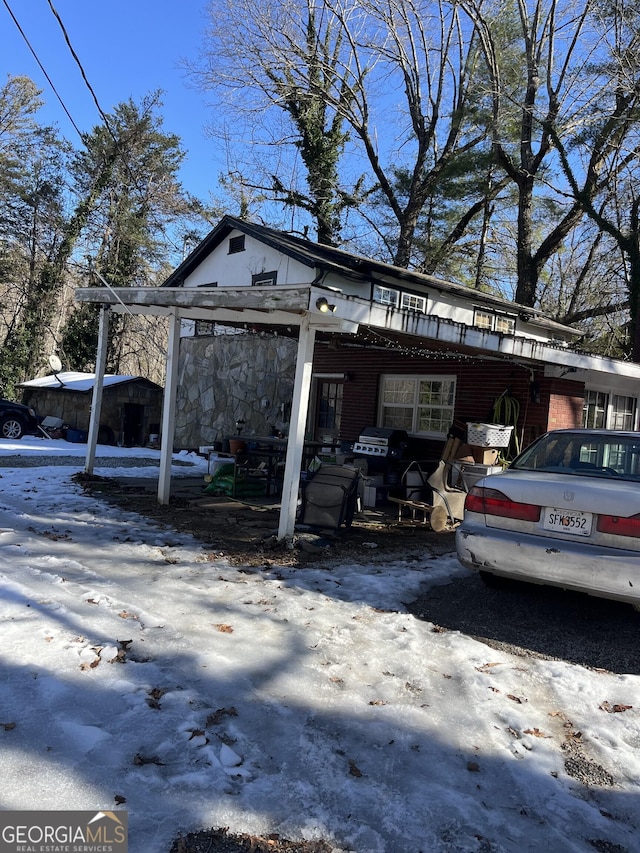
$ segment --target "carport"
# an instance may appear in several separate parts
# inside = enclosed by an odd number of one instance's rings
[[[93,401],[89,431],[85,471],[92,473],[94,466],[105,368],[107,319],[110,311],[163,316],[170,321],[161,430],[162,436],[158,499],[162,505],[169,502],[181,322],[185,320],[204,320],[223,325],[280,328],[287,334],[297,334],[298,343],[289,438],[287,447],[278,538],[291,537],[294,533],[306,421],[309,401],[314,345],[317,333],[327,333],[355,336],[361,326],[384,330],[389,334],[418,339],[487,358],[516,361],[526,364],[556,365],[556,369],[575,372],[595,370],[635,376],[640,375],[640,368],[636,365],[572,353],[529,338],[502,335],[430,315],[395,311],[357,296],[346,296],[337,289],[311,284],[302,286],[234,287],[81,288],[76,291],[77,300],[101,305],[101,315]]]

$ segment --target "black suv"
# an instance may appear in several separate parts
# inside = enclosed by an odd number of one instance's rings
[[[15,440],[20,439],[26,434],[39,435],[39,419],[33,409],[21,404],[0,398],[0,438]]]

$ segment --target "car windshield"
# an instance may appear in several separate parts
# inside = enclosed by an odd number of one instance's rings
[[[568,474],[581,476],[613,477],[640,482],[640,435],[610,434],[559,431],[546,434],[531,445],[512,463],[511,468],[516,469]]]

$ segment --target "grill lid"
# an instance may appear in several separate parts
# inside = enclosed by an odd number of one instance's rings
[[[363,428],[359,438],[359,442],[393,447],[397,447],[408,441],[408,435],[406,431],[382,427],[371,426]]]

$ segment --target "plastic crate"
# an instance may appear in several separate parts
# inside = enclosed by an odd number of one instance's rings
[[[467,444],[476,446],[489,448],[498,447],[507,447],[510,442],[513,426],[508,426],[496,424],[474,423],[467,423]]]

